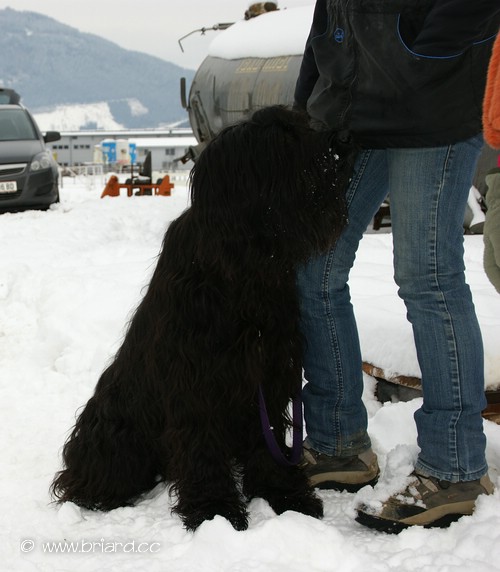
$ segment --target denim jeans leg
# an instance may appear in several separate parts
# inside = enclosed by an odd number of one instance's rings
[[[367,432],[367,414],[361,399],[363,389],[362,362],[357,329],[347,282],[359,243],[365,230],[387,194],[387,173],[385,155],[383,150],[361,152],[356,162],[354,176],[347,192],[347,200],[349,212],[349,224],[332,250],[306,264],[299,272],[297,280],[301,304],[301,328],[305,339],[304,358],[304,368],[306,383],[303,393],[304,410],[308,440],[315,450],[331,455],[346,456],[357,454],[367,449],[371,445]]]
[[[388,152],[392,226],[394,242],[395,279],[399,287],[399,294],[406,304],[408,318],[413,328],[418,358],[422,374],[423,406],[415,413],[420,451],[417,466],[424,473],[452,482],[477,479],[486,473],[485,442],[481,412],[485,406],[484,385],[484,360],[482,340],[470,290],[465,281],[463,254],[463,220],[466,202],[476,163],[482,144],[482,137],[476,137],[467,141],[445,147],[422,149],[395,149]]]

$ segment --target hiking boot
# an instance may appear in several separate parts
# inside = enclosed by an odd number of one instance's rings
[[[358,455],[343,457],[336,457],[315,451],[305,442],[303,448],[303,457],[300,464],[304,469],[311,485],[321,489],[333,489],[341,491],[355,492],[367,485],[374,485],[377,481],[379,473],[377,458],[371,448]]]
[[[477,497],[481,494],[492,494],[494,489],[493,485],[487,474],[478,480],[453,483],[428,476],[424,476],[414,471],[410,476],[412,480],[403,492],[393,495],[378,508],[363,505],[358,509],[356,520],[363,525],[388,533],[398,533],[409,526],[418,525],[428,528],[433,527],[446,527],[463,516],[472,514]]]

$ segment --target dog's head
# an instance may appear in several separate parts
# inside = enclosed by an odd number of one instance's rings
[[[334,243],[347,221],[347,214],[344,197],[351,172],[352,146],[339,141],[331,132],[317,132],[310,128],[305,114],[289,110],[281,106],[272,106],[258,111],[248,120],[225,129],[210,142],[200,155],[191,173],[191,191],[192,209],[215,233],[224,232],[228,241],[230,236],[256,245],[262,254],[297,263],[305,260],[314,254],[325,250]]]

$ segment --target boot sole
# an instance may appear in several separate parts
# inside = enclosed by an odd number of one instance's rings
[[[345,491],[351,493],[357,492],[361,489],[366,486],[374,486],[378,481],[378,475],[376,477],[368,481],[363,482],[359,483],[349,483],[341,482],[333,480],[328,480],[317,482],[315,482],[314,477],[310,477],[309,480],[312,486],[321,490],[335,490],[341,492]]]
[[[458,521],[462,517],[468,515],[456,513],[445,515],[430,523],[421,525],[417,524],[408,524],[398,521],[393,521],[381,518],[362,512],[358,512],[355,520],[364,526],[389,534],[398,534],[405,529],[416,526],[421,526],[424,528],[447,528],[454,522]]]

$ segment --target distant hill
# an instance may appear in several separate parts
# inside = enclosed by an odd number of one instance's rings
[[[20,11],[7,8],[0,11],[0,85],[13,88],[21,94],[22,102],[33,112],[52,112],[56,107],[72,105],[107,104],[113,121],[126,128],[147,128],[182,122],[187,123],[187,114],[180,105],[179,86],[182,75],[190,82],[194,74],[193,70],[185,69],[156,57],[134,51],[126,50],[113,43],[94,35],[80,32],[51,18],[34,12]],[[99,128],[99,113],[95,118],[89,113],[81,115],[86,123],[79,128]]]

